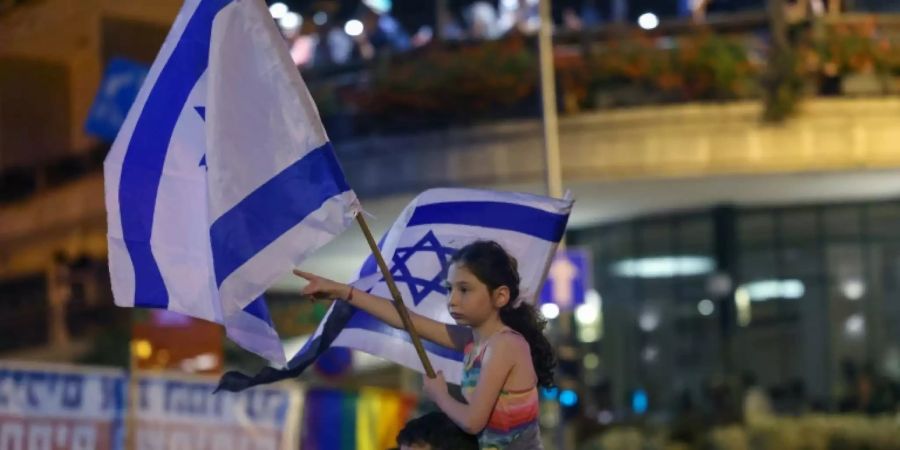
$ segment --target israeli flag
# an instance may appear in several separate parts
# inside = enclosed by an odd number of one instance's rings
[[[186,0],[104,163],[110,270],[116,305],[128,307],[160,308],[223,324],[231,340],[282,367],[287,360],[262,297],[264,291],[312,252],[343,231],[358,212],[358,202],[341,171],[312,100],[262,0]]]
[[[528,194],[452,188],[426,190],[412,201],[381,240],[380,246],[405,303],[410,311],[450,324],[455,324],[447,309],[447,290],[444,286],[451,258],[455,251],[476,240],[495,240],[516,258],[521,279],[520,300],[534,304],[548,266],[564,233],[573,202]],[[392,328],[365,312],[338,300],[332,306],[312,337],[290,361],[287,370],[267,369],[252,377],[235,372],[227,373],[220,383],[220,389],[237,390],[298,375],[330,346],[353,348],[384,358],[421,372],[425,372],[406,331]],[[458,384],[461,380],[463,353],[423,340],[423,345],[435,370],[443,370],[447,381]],[[386,298],[392,297],[371,255],[362,266],[355,287]]]

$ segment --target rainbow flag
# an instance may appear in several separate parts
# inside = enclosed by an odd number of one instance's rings
[[[301,433],[301,450],[384,450],[396,446],[396,437],[416,407],[416,400],[414,396],[395,391],[376,388],[363,388],[356,392],[331,389],[312,389],[307,392],[304,407],[304,415]]]

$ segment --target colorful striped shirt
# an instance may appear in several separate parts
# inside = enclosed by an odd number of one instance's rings
[[[538,390],[535,386],[524,390],[502,390],[492,411],[486,427],[479,435],[479,445],[482,450],[542,449],[540,438],[538,418],[539,414],[539,403]],[[490,339],[477,349],[473,341],[465,347],[465,356],[463,377],[461,385],[464,396],[470,401],[478,381],[483,357]],[[507,328],[497,333],[516,332]]]

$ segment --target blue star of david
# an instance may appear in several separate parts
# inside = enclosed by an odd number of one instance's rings
[[[201,119],[205,122],[205,107],[201,106],[198,106],[194,107],[195,111],[200,115]],[[207,167],[208,169],[206,162],[205,154],[204,154],[200,161],[199,166],[202,167]]]
[[[443,286],[450,264],[450,260],[456,249],[443,246],[430,229],[418,242],[409,247],[397,248],[394,253],[391,273],[396,281],[406,283],[416,306],[433,292],[437,292],[446,295],[449,291]],[[431,279],[413,276],[407,264],[411,257],[420,253],[433,253],[440,263],[441,270]]]

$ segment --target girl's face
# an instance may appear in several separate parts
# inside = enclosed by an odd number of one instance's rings
[[[493,293],[489,291],[488,286],[481,282],[466,266],[459,264],[454,264],[449,268],[448,277],[449,293],[448,310],[457,324],[466,326],[477,327],[498,313],[500,308],[508,302],[508,289],[504,287],[496,288]]]

